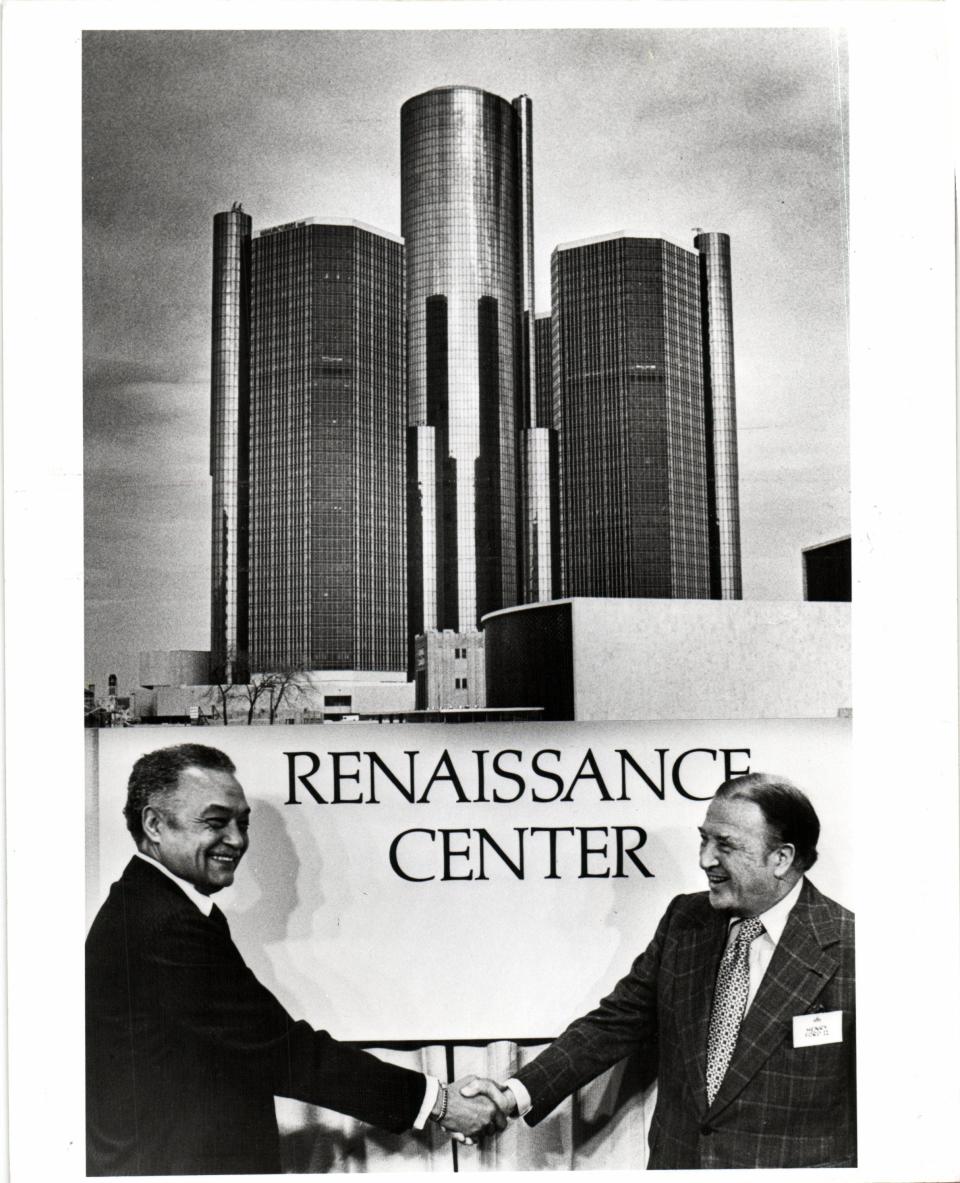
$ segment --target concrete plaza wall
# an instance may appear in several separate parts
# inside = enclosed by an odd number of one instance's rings
[[[556,706],[547,717],[583,720],[730,718],[831,718],[851,707],[850,642],[851,604],[841,603],[576,598],[506,610],[484,617],[488,677],[486,698],[490,706],[541,706],[558,701],[557,686],[567,684],[572,705]],[[550,629],[557,644],[544,644],[543,618],[564,616],[565,627]],[[524,646],[525,634],[538,639]]]

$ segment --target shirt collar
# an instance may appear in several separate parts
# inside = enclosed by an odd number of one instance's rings
[[[202,894],[190,883],[175,875],[157,860],[137,850],[135,855],[165,875],[182,889],[185,894],[205,916],[210,917],[214,903],[210,897]]]
[[[804,880],[802,875],[792,889],[780,900],[770,908],[759,916],[766,934],[771,940],[774,946],[778,945],[790,913],[797,902]],[[734,917],[730,923],[730,927],[741,922],[744,917]]]

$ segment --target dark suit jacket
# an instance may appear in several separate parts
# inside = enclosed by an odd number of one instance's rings
[[[755,998],[744,1019],[730,1065],[712,1105],[707,1105],[705,1075],[707,1036],[717,968],[727,939],[728,917],[711,909],[706,893],[677,897],[670,905],[650,945],[597,1009],[571,1024],[538,1058],[515,1074],[530,1092],[533,1107],[526,1120],[535,1125],[572,1091],[639,1047],[658,1047],[658,1100],[650,1131],[650,1169],[852,1166],[856,1165],[854,1038],[854,926],[852,914],[806,882],[803,886]],[[793,1016],[842,1010],[843,1042],[794,1048]]]
[[[278,1172],[281,1165],[273,1096],[282,1095],[329,1107],[396,1132],[412,1126],[424,1098],[425,1078],[335,1041],[330,1035],[293,1019],[245,965],[217,908],[208,919],[171,879],[135,857],[111,889],[86,938],[87,1172],[91,1175],[234,1173]]]

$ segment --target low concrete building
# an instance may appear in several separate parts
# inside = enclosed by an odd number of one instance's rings
[[[383,672],[374,674],[367,672],[312,672],[303,676],[284,711],[300,722],[339,721],[356,717],[367,718],[411,711],[414,707],[414,683],[407,680],[404,673]]]
[[[143,722],[189,722],[222,724],[225,711],[230,724],[244,724],[249,720],[255,724],[274,724],[333,722],[349,719],[375,718],[410,713],[414,707],[414,685],[400,673],[309,672],[292,676],[285,684],[281,676],[256,675],[248,684],[229,684],[163,685],[139,691],[136,696],[136,715]]]
[[[485,707],[484,641],[482,633],[477,630],[462,632],[432,630],[416,637],[414,642],[415,662],[416,710],[474,710]]]
[[[545,719],[568,720],[767,718],[833,717],[849,711],[851,698],[849,603],[575,598],[502,610],[483,617],[488,708],[543,707]]]

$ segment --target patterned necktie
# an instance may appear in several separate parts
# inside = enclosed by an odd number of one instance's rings
[[[743,920],[736,938],[727,948],[718,971],[708,1037],[706,1077],[708,1103],[712,1104],[728,1067],[735,1046],[746,1005],[749,989],[749,951],[751,943],[764,932],[763,923],[756,917]]]

